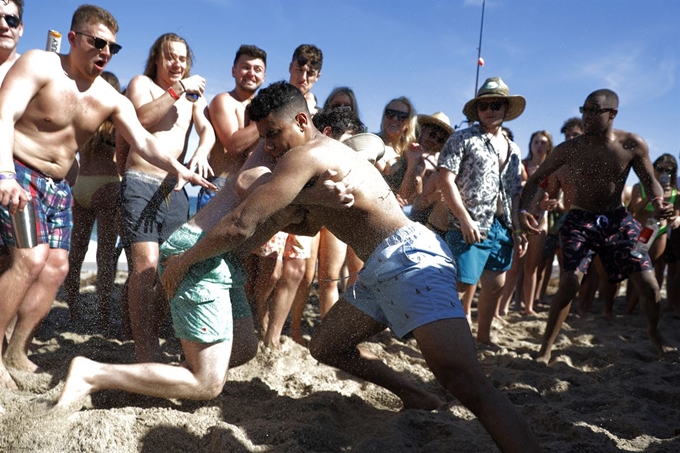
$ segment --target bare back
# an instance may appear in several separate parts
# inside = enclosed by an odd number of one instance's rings
[[[396,230],[410,222],[403,213],[395,197],[377,169],[363,157],[341,143],[320,135],[302,146],[289,151],[279,162],[273,173],[273,178],[286,180],[288,175],[303,168],[308,168],[312,175],[308,183],[312,183],[328,169],[336,171],[337,175],[334,179],[339,181],[348,175],[357,188],[353,193],[355,201],[351,208],[342,210],[318,205],[305,205],[311,217],[320,222],[339,239],[351,246],[362,260],[366,260],[377,246]]]
[[[182,96],[156,124],[147,127],[148,131],[158,139],[165,152],[182,162],[185,156],[194,113],[194,109],[205,108],[205,102],[202,96],[197,102],[193,103]],[[147,77],[142,75],[134,78],[130,83],[126,95],[132,102],[136,109],[163,96],[166,91]],[[131,146],[127,161],[126,168],[161,177],[168,173],[149,163],[137,153],[135,147]]]

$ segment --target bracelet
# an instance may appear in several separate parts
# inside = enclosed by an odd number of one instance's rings
[[[649,201],[652,203],[655,201],[658,201],[663,202],[664,200],[664,198],[660,196],[658,196],[653,198]]]
[[[186,93],[187,90],[186,89],[181,79],[179,82],[179,83],[181,86],[184,92]]]
[[[524,230],[520,229],[515,229],[513,233],[516,235],[520,235],[525,233]]]
[[[167,91],[172,98],[176,101],[180,99],[180,97],[171,86]]]
[[[0,180],[16,180],[16,174],[12,172],[0,172]]]
[[[527,211],[529,210],[523,209],[519,211],[519,213],[520,215],[526,213],[528,213],[532,215],[532,214]]]

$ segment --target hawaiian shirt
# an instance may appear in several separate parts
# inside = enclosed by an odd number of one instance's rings
[[[506,227],[511,228],[512,198],[521,192],[521,158],[519,146],[509,140],[509,155],[503,168],[499,168],[499,154],[493,146],[481,127],[477,125],[458,131],[451,135],[441,150],[438,162],[438,168],[443,168],[456,174],[456,182],[463,202],[472,219],[477,222],[482,237],[486,239],[497,210],[497,200],[500,194],[503,207],[503,215],[498,218]],[[449,228],[460,230],[460,222],[450,213]]]

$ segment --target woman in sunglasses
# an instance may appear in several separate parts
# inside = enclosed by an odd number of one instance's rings
[[[667,286],[669,307],[673,303],[677,304],[679,285],[673,283],[680,279],[678,260],[680,249],[680,224],[680,199],[678,199],[677,178],[677,161],[671,154],[663,154],[653,162],[654,174],[664,191],[664,200],[674,206],[675,215],[667,220],[659,220],[661,224],[654,241],[648,251],[659,287],[662,288],[666,264],[668,264],[668,282]],[[629,208],[635,219],[643,225],[654,216],[655,211],[641,184],[637,183],[633,186],[631,203]],[[639,299],[637,291],[629,284],[627,288],[628,302],[623,314],[631,314]]]
[[[405,97],[400,97],[392,100],[386,105],[383,115],[379,135],[385,143],[385,154],[376,164],[377,168],[382,172],[386,181],[394,193],[398,193],[402,181],[407,167],[406,155],[411,143],[416,140],[418,127],[416,113],[411,101]]]

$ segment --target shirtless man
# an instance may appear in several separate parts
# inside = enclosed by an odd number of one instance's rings
[[[188,181],[201,185],[211,185],[166,154],[160,143],[142,127],[137,118],[132,104],[99,76],[111,58],[121,48],[115,41],[118,24],[109,12],[96,6],[84,5],[76,9],[67,38],[71,47],[68,56],[33,49],[21,56],[10,69],[0,90],[0,232],[12,255],[12,267],[0,277],[0,337],[4,334],[10,320],[19,312],[18,322],[0,365],[0,387],[17,389],[5,366],[35,372],[39,367],[28,359],[27,350],[35,329],[49,311],[57,291],[67,273],[71,220],[71,195],[68,183],[63,180],[74,161],[77,149],[87,141],[102,122],[111,117],[118,131],[137,151],[156,165],[177,175],[177,190]],[[30,249],[16,247],[9,216],[27,206],[29,190],[39,224],[38,245]]]
[[[235,86],[232,91],[218,94],[211,102],[209,109],[211,121],[218,139],[209,155],[209,163],[215,175],[212,181],[220,190],[230,176],[237,173],[254,147],[258,143],[259,138],[255,124],[250,122],[244,113],[246,108],[265,79],[266,71],[266,59],[267,55],[265,51],[253,45],[241,45],[236,54],[232,69],[232,75],[235,81]],[[202,188],[198,195],[197,210],[204,206],[216,193]]]
[[[189,206],[186,192],[170,191],[174,182],[168,178],[167,172],[142,159],[131,146],[121,184],[121,201],[123,216],[122,240],[130,261],[130,270],[127,283],[127,297],[136,355],[138,362],[154,361],[159,348],[158,335],[160,324],[165,318],[167,301],[162,291],[155,292],[160,244],[166,240],[174,230],[188,220]],[[206,79],[198,75],[190,76],[193,55],[186,41],[172,32],[159,37],[151,48],[144,73],[130,80],[126,93],[136,109],[140,121],[162,144],[168,155],[183,163],[187,151],[188,137],[193,124],[199,136],[199,143],[189,164],[191,170],[197,167],[199,174],[206,177],[212,174],[207,157],[215,142],[214,131],[207,117],[207,104],[203,94]],[[191,94],[199,95],[197,99],[190,98]]]
[[[455,290],[455,268],[452,257],[445,244],[426,228],[409,221],[375,167],[339,142],[323,136],[312,124],[306,101],[297,88],[283,81],[260,91],[249,107],[250,119],[255,121],[268,153],[278,161],[269,181],[256,189],[245,201],[218,223],[195,245],[182,254],[168,259],[162,281],[168,295],[173,295],[190,266],[233,249],[252,236],[271,215],[288,206],[305,186],[330,169],[341,179],[351,173],[357,182],[353,206],[343,211],[331,207],[305,205],[309,227],[313,231],[324,225],[341,240],[351,246],[366,264],[352,292],[347,292],[329,312],[312,339],[310,350],[315,358],[396,392],[407,408],[436,409],[441,403],[440,399],[406,379],[369,354],[357,348],[358,344],[390,326],[398,336],[414,335],[427,362],[439,381],[477,416],[503,451],[539,451],[536,441],[525,420],[509,399],[493,386],[478,363],[472,337]]]
[[[600,89],[590,94],[582,107],[584,134],[559,145],[527,182],[522,193],[520,219],[523,228],[530,233],[538,233],[536,218],[526,211],[541,182],[565,165],[569,165],[572,179],[580,184],[573,184],[573,205],[560,231],[563,259],[559,288],[552,301],[546,328],[537,360],[549,364],[553,344],[569,311],[572,299],[578,290],[581,279],[595,253],[600,254],[611,282],[621,281],[628,276],[639,290],[641,303],[647,318],[647,332],[657,350],[661,353],[669,349],[662,344],[658,331],[660,291],[648,256],[636,258],[630,254],[641,228],[621,203],[621,193],[632,166],[651,199],[657,219],[672,215],[672,206],[663,201],[663,190],[655,179],[647,145],[641,137],[629,132],[613,129],[613,123],[618,111],[618,96],[612,90]]]
[[[318,111],[316,98],[311,91],[314,85],[320,79],[323,60],[323,53],[318,47],[312,44],[302,44],[295,49],[289,68],[290,77],[288,82],[300,90],[307,101],[310,112],[313,116]]]

